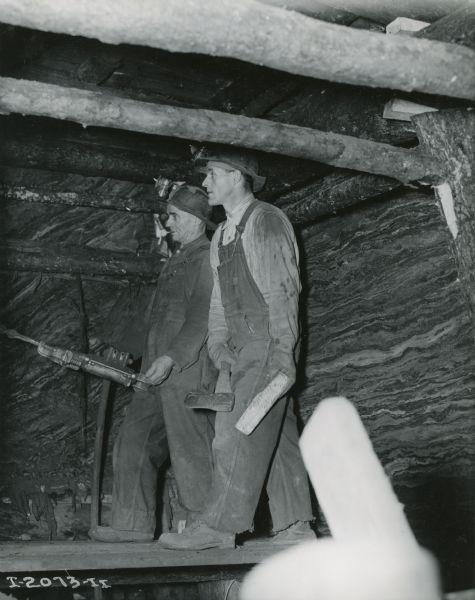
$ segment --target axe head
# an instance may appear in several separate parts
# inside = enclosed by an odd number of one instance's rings
[[[185,405],[190,408],[197,409],[206,409],[218,412],[230,412],[234,406],[234,393],[213,393],[191,392],[185,397]]]

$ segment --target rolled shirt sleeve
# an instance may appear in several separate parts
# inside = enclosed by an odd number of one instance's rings
[[[269,310],[269,332],[273,342],[269,361],[271,370],[283,372],[293,381],[295,380],[295,350],[299,337],[299,296],[301,289],[299,269],[299,253],[292,227],[286,216],[277,208],[269,206],[254,212],[251,216],[243,236],[243,245],[250,272],[263,296]]]

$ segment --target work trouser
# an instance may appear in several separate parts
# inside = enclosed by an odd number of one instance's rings
[[[136,392],[129,406],[114,446],[113,459],[114,476],[112,514],[112,526],[117,529],[154,533],[156,524],[156,515],[158,471],[168,457],[169,452],[182,506],[191,514],[202,510],[211,481],[212,463],[211,444],[213,433],[209,411],[195,411],[184,406],[186,391],[172,385],[163,384],[150,392]]]
[[[233,367],[231,386],[235,396],[234,411],[217,413],[213,446],[214,469],[212,482],[205,509],[199,518],[211,527],[223,531],[238,533],[252,529],[254,515],[267,474],[267,491],[274,531],[279,531],[298,521],[310,521],[313,517],[307,476],[298,445],[298,433],[295,415],[292,407],[286,398],[280,399],[251,434],[247,436],[235,429],[235,425],[253,397],[269,383],[270,376],[267,367],[269,342],[259,340],[246,344],[240,351],[237,362]]]

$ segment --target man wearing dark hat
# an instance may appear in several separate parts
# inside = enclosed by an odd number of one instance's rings
[[[210,211],[206,194],[198,188],[183,184],[169,198],[167,226],[179,248],[167,261],[161,270],[156,289],[148,310],[142,357],[142,371],[153,386],[149,392],[136,391],[131,402],[115,443],[113,456],[114,478],[111,527],[99,527],[88,532],[93,539],[106,542],[149,541],[153,540],[156,522],[157,471],[170,455],[181,503],[191,517],[204,508],[204,502],[211,483],[212,458],[211,447],[213,428],[208,411],[194,411],[183,405],[187,393],[194,391],[213,391],[216,371],[209,358],[206,345],[208,316],[212,283],[212,274],[209,262],[209,242],[205,234],[206,227],[215,228],[208,217]]]
[[[213,270],[214,284],[210,307],[208,349],[217,369],[225,363],[232,365],[231,388],[235,395],[235,406],[231,412],[216,413],[213,453],[214,468],[210,491],[205,503],[205,508],[181,534],[163,534],[158,542],[167,548],[180,549],[201,549],[215,547],[233,547],[236,534],[252,529],[254,516],[261,491],[266,482],[275,543],[290,543],[315,537],[308,522],[313,519],[307,477],[298,446],[298,433],[293,408],[285,397],[279,400],[248,437],[234,427],[254,396],[263,390],[279,373],[286,376],[289,388],[295,380],[295,353],[299,336],[298,305],[300,286],[297,245],[292,227],[284,213],[274,206],[256,200],[252,192],[261,190],[266,180],[258,175],[257,162],[253,156],[227,149],[216,153],[202,153],[198,159],[198,166],[203,165],[206,175],[203,186],[207,189],[210,205],[222,205],[226,212],[226,221],[218,227],[211,244],[211,265]]]

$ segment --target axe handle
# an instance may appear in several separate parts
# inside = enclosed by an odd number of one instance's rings
[[[231,387],[230,383],[231,373],[231,365],[226,362],[221,362],[220,369],[216,386],[216,393],[231,393]]]
[[[221,371],[228,375],[229,378],[231,371],[231,367],[230,363],[224,361],[221,363],[220,370]]]
[[[254,397],[234,427],[246,435],[250,435],[274,405],[285,393],[289,389],[291,382],[290,378],[283,373],[279,372],[269,384],[258,394]]]

